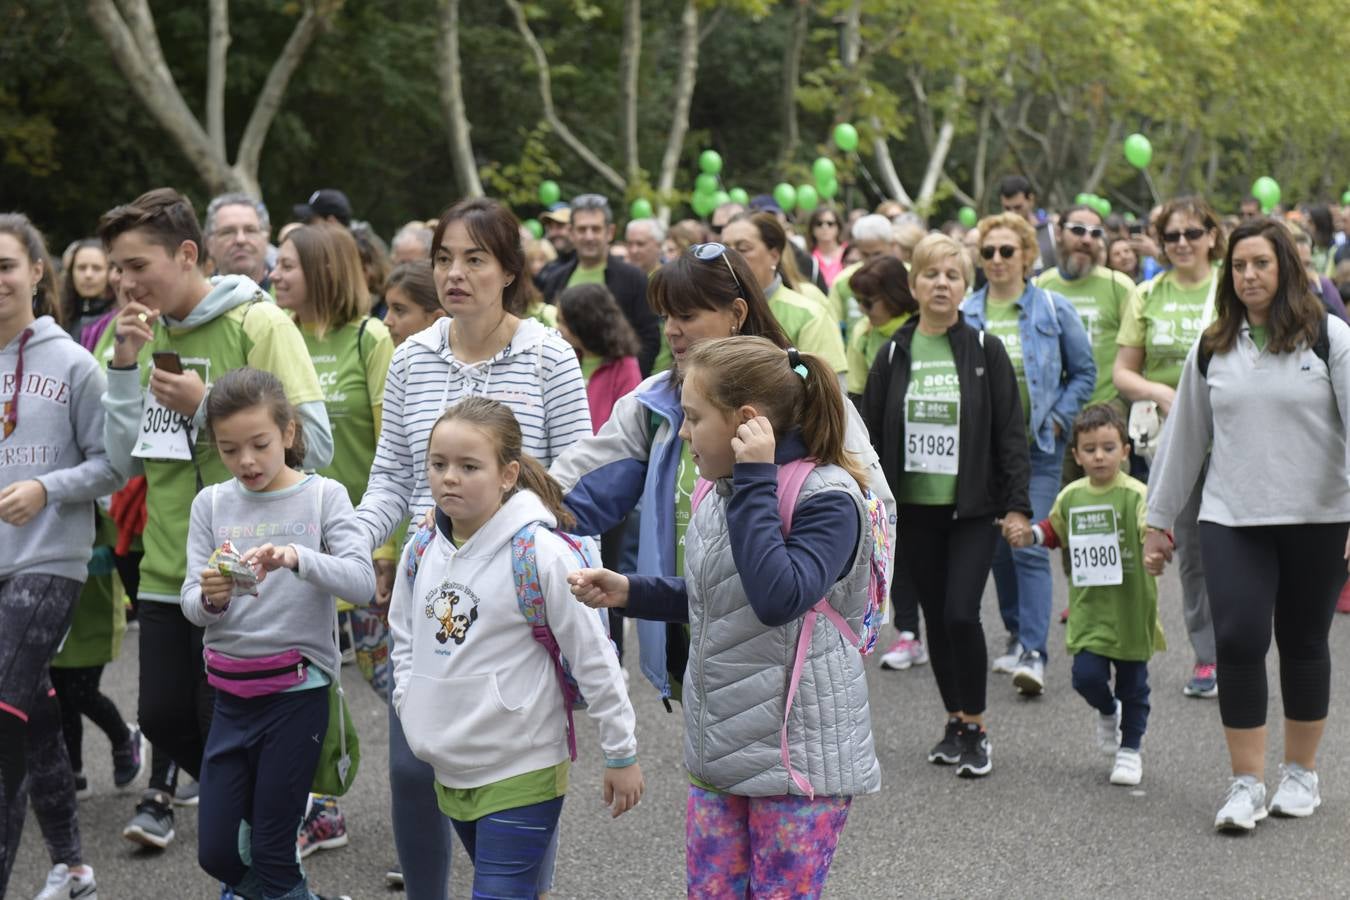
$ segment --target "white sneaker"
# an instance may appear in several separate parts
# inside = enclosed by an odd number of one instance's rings
[[[1280,765],[1280,780],[1269,806],[1269,812],[1275,815],[1285,817],[1309,817],[1320,804],[1319,778],[1316,772],[1305,768],[1295,763],[1286,763]]]
[[[1021,693],[1028,696],[1039,696],[1044,690],[1044,661],[1039,651],[1024,651],[1013,671],[1013,685]]]
[[[1109,779],[1111,784],[1126,786],[1136,786],[1141,783],[1142,773],[1142,761],[1140,751],[1122,748],[1116,751],[1114,765]]]
[[[45,886],[41,892],[35,896],[34,900],[52,900],[68,893],[68,887],[71,881],[70,871],[66,864],[62,863],[54,866],[49,873],[46,880]]]
[[[66,864],[56,864],[49,873],[43,889],[33,900],[53,900],[69,898],[76,900],[97,900],[97,891],[92,868],[87,866],[82,867],[82,871],[72,872]]]
[[[1007,653],[995,658],[991,667],[994,673],[1011,674],[1016,667],[1024,651],[1019,641],[1014,638],[1010,638],[1007,647]]]
[[[928,654],[923,644],[913,632],[902,631],[894,644],[882,655],[880,664],[883,669],[896,670],[905,670],[914,665],[920,665],[928,663]]]
[[[1120,729],[1121,707],[1119,700],[1117,700],[1114,712],[1109,715],[1097,715],[1096,740],[1099,750],[1106,755],[1116,754],[1120,747],[1121,736]]]
[[[1254,830],[1257,822],[1267,817],[1265,786],[1253,776],[1245,775],[1235,777],[1230,785],[1225,802],[1215,818],[1214,826],[1216,830],[1228,832],[1250,832]]]

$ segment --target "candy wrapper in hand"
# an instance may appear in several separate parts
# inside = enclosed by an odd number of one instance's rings
[[[208,561],[208,565],[215,568],[221,573],[232,579],[231,599],[242,596],[258,596],[257,586],[261,570],[255,564],[245,561],[240,553],[235,549],[230,541],[226,539],[218,549],[214,551]]]

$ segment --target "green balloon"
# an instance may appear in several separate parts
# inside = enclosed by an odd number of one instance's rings
[[[841,123],[835,127],[833,134],[834,142],[839,149],[845,152],[851,152],[857,149],[859,138],[856,128],[850,123]]]
[[[961,207],[958,213],[958,220],[963,227],[967,228],[972,228],[977,224],[978,216],[975,209],[968,205]]]
[[[773,196],[780,209],[788,211],[795,207],[797,198],[797,191],[791,184],[784,182],[776,185],[773,191]]]
[[[824,181],[818,181],[816,186],[820,196],[827,200],[831,200],[837,195],[839,188],[838,182],[836,178],[832,177]]]
[[[698,175],[695,180],[695,190],[696,192],[710,195],[718,191],[718,180],[716,175],[704,172]]]
[[[715,209],[717,204],[714,195],[709,193],[701,193],[695,192],[690,199],[690,204],[696,214],[700,217],[706,217]]]
[[[1092,206],[1093,195],[1081,192],[1075,196],[1074,203],[1075,205],[1084,206]]]
[[[543,236],[544,230],[540,221],[535,218],[529,218],[523,222],[524,227],[532,234],[535,239],[539,239]]]
[[[1346,206],[1350,206],[1350,190],[1347,190],[1342,194],[1341,199],[1341,204]]]
[[[1112,205],[1106,198],[1100,197],[1096,197],[1095,209],[1104,217],[1110,215],[1112,209]]]
[[[834,162],[827,157],[819,157],[814,162],[812,166],[812,172],[817,186],[827,182],[836,178],[837,174],[837,170]]]
[[[1263,212],[1269,213],[1281,200],[1281,190],[1277,182],[1271,176],[1260,176],[1253,184],[1251,191],[1252,195],[1261,203]]]
[[[797,187],[796,197],[798,210],[804,212],[809,212],[815,208],[819,202],[819,194],[817,190],[814,186],[808,184],[804,184]]]
[[[1126,222],[1133,223],[1137,221],[1137,217],[1133,212],[1127,211],[1123,216]]]
[[[640,197],[634,200],[630,206],[630,219],[636,219],[649,218],[653,216],[653,208],[649,200]]]
[[[538,190],[539,199],[541,204],[548,206],[558,202],[561,196],[561,191],[559,186],[556,181],[550,180],[545,180],[540,183]]]
[[[1151,143],[1146,136],[1140,133],[1133,133],[1125,139],[1123,149],[1126,160],[1137,169],[1145,169],[1151,161],[1153,153]]]
[[[723,165],[722,157],[714,150],[708,149],[701,153],[698,161],[700,170],[705,173],[715,176],[721,172]]]
[[[729,192],[730,201],[743,206],[748,206],[750,199],[748,192],[744,189],[740,187],[734,187]]]

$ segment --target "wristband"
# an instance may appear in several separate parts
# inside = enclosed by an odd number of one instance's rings
[[[1044,544],[1044,534],[1039,524],[1031,525],[1031,529],[1033,540],[1033,546],[1040,546]]]
[[[204,592],[201,595],[201,602],[204,609],[209,613],[215,615],[222,615],[229,609],[229,602],[227,601],[224,607],[215,607],[208,599]]]
[[[636,764],[637,760],[637,755],[627,757],[618,759],[606,759],[605,764],[606,768],[614,769],[621,768],[625,768]]]

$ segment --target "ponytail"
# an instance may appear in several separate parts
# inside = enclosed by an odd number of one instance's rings
[[[847,417],[836,374],[824,359],[814,354],[802,354],[794,348],[783,350],[764,338],[742,336],[701,342],[690,351],[686,367],[686,385],[694,370],[700,373],[698,385],[713,405],[723,410],[735,410],[750,404],[770,420],[778,440],[791,427],[800,428],[808,456],[820,463],[841,466],[863,490],[868,484],[862,467],[844,447]]]
[[[520,469],[516,490],[525,489],[536,494],[556,520],[559,528],[566,531],[575,527],[576,523],[575,518],[564,504],[562,487],[544,468],[540,462],[530,455],[522,453],[519,459]]]

